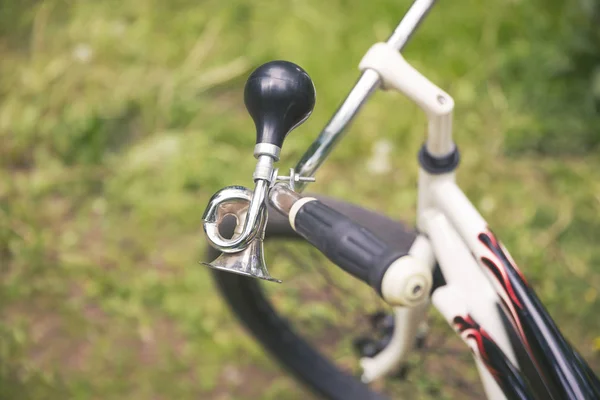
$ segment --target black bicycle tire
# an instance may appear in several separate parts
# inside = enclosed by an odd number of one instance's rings
[[[373,391],[356,377],[352,376],[341,370],[332,363],[306,340],[296,333],[285,317],[281,316],[265,294],[259,280],[217,270],[212,270],[214,280],[222,297],[235,315],[260,344],[273,357],[299,381],[315,393],[324,398],[333,400],[386,399],[380,394]],[[400,250],[408,251],[416,236],[414,232],[401,223],[377,213],[346,202],[321,196],[314,196],[376,233],[384,240]],[[274,210],[270,210],[265,239],[269,240],[285,238],[303,239],[295,233],[286,219]],[[211,260],[218,256],[219,252],[209,246],[206,257]]]

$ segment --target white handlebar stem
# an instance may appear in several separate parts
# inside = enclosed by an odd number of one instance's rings
[[[454,144],[452,140],[452,123],[454,104],[453,98],[447,93],[434,84],[408,63],[397,50],[387,43],[377,43],[371,47],[360,62],[359,67],[360,71],[373,70],[378,73],[382,81],[382,89],[394,89],[402,93],[418,105],[426,113],[428,120],[428,136],[426,145],[429,153],[435,157],[443,157],[454,151]]]

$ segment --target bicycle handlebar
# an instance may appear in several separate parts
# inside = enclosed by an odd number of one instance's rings
[[[330,260],[345,271],[362,281],[370,285],[382,298],[382,280],[387,270],[394,262],[407,254],[389,245],[379,238],[372,232],[339,212],[331,208],[315,198],[309,197],[302,197],[280,184],[273,186],[269,197],[274,208],[289,218],[292,228],[326,256]]]

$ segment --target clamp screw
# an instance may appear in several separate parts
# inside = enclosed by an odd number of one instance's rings
[[[276,176],[275,181],[282,182],[283,182],[287,181],[289,184],[291,189],[294,190],[296,181],[297,182],[314,182],[317,180],[313,177],[304,177],[296,174],[295,170],[292,168],[290,168],[290,175],[288,176]]]

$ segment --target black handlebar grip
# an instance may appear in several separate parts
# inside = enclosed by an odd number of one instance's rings
[[[297,232],[329,258],[333,262],[347,272],[371,286],[381,295],[381,286],[384,274],[392,263],[397,259],[407,254],[391,247],[369,230],[356,223],[344,215],[327,206],[319,201],[313,200],[303,204],[296,213],[293,224]]]
[[[245,86],[244,99],[246,107],[256,126],[257,144],[265,143],[272,144],[281,148],[284,140],[288,133],[307,119],[315,106],[315,89],[312,81],[308,74],[300,67],[293,63],[285,61],[272,61],[259,67],[250,75]]]

